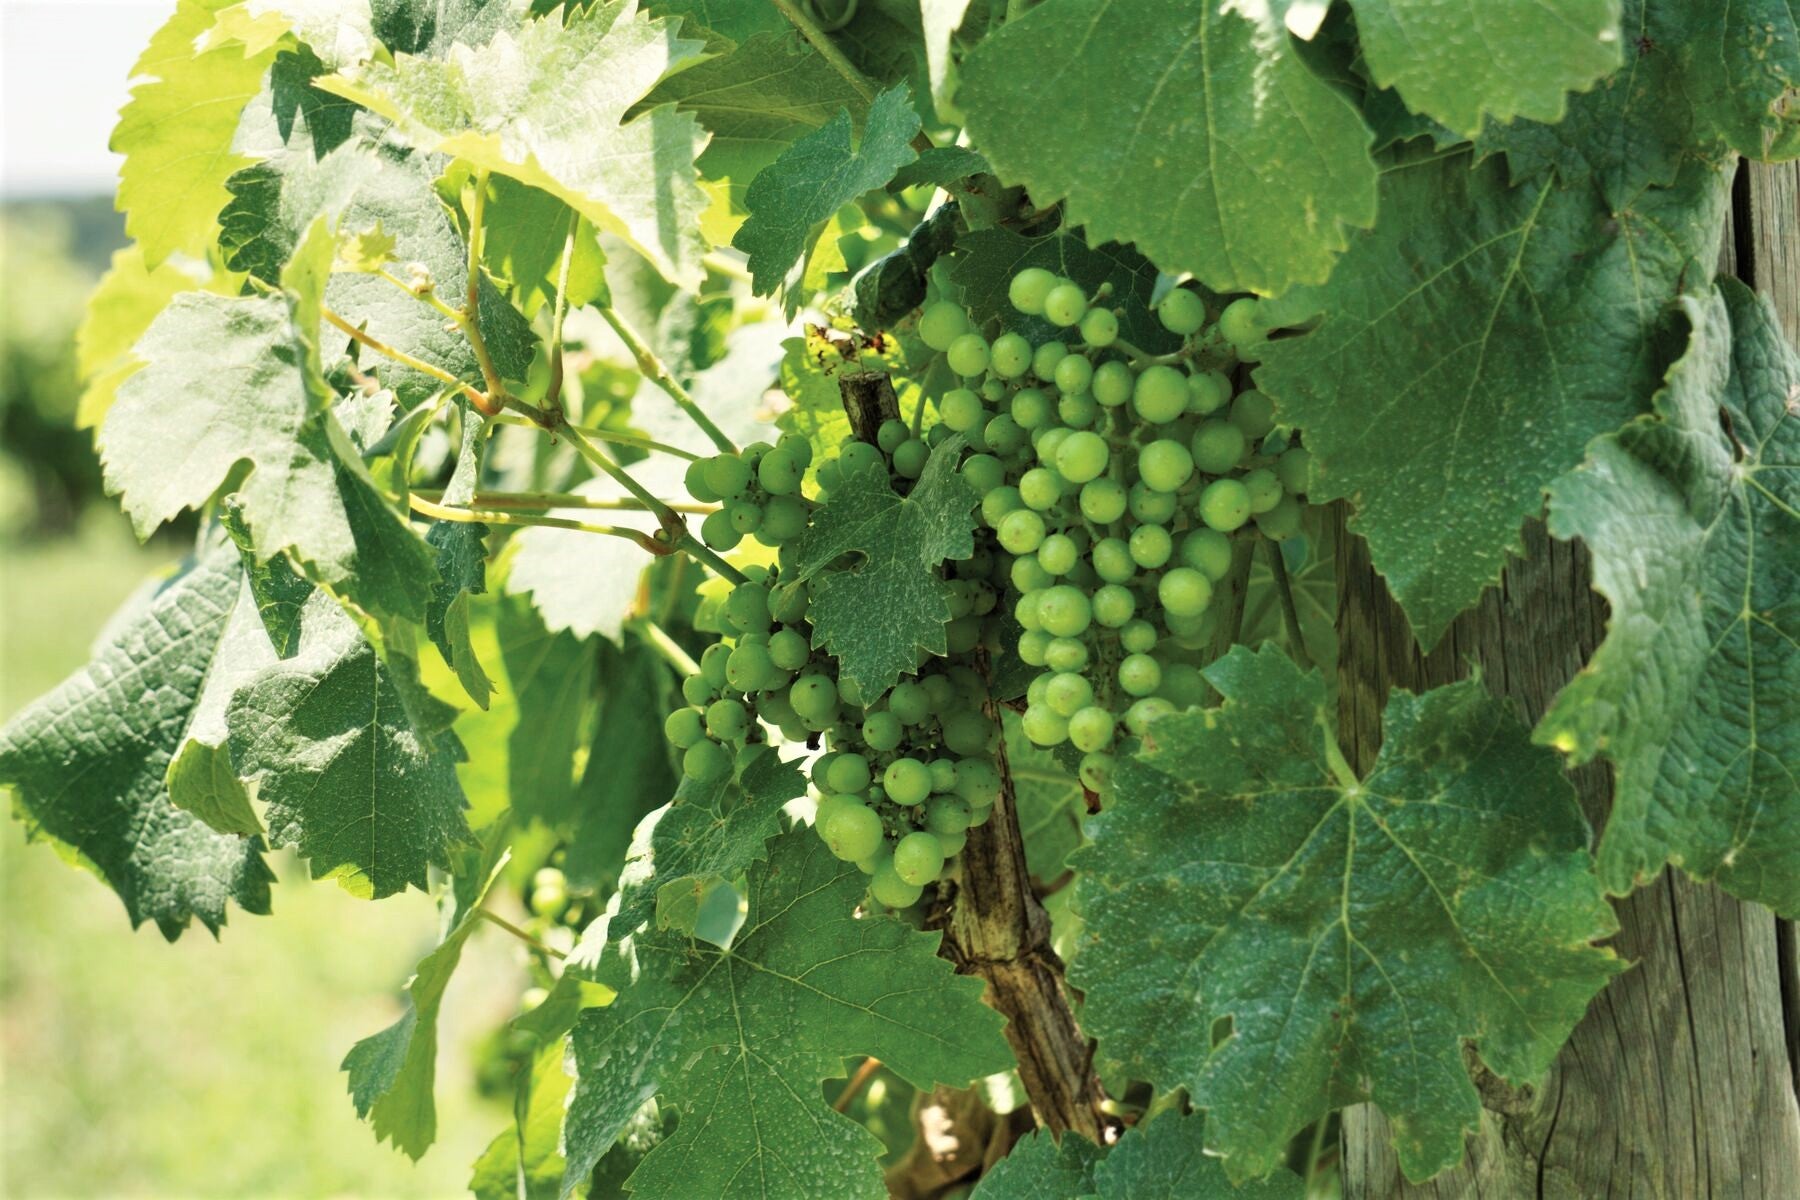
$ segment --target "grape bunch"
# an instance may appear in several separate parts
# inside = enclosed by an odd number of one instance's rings
[[[686,471],[685,484],[690,496],[700,503],[720,503],[720,508],[703,519],[700,537],[712,549],[723,552],[736,548],[745,536],[754,536],[766,546],[779,547],[799,536],[808,524],[809,507],[801,493],[801,482],[812,459],[812,446],[806,438],[788,433],[774,445],[759,442],[738,453],[723,453],[694,461]]]

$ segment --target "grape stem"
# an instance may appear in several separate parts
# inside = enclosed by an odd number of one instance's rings
[[[540,408],[509,396],[506,405],[508,411],[496,415],[495,419],[503,423],[533,426],[554,432],[559,429],[565,431],[578,430],[584,436],[597,441],[627,446],[652,452],[664,453],[689,461],[698,461],[702,456],[682,448],[634,434],[589,427],[577,427],[562,420],[559,411],[548,407]]]
[[[512,923],[483,907],[479,907],[474,910],[475,914],[502,929],[517,938],[540,954],[562,960],[567,958],[566,954],[548,945]]]
[[[648,644],[654,649],[682,675],[698,675],[700,668],[698,664],[672,637],[660,624],[646,617],[628,623],[638,630]]]
[[[1130,366],[1137,367],[1156,365],[1177,365],[1188,357],[1185,349],[1160,355],[1153,355],[1123,338],[1115,338],[1110,347],[1124,352],[1130,356]]]
[[[1266,557],[1282,612],[1284,628],[1291,655],[1303,671],[1311,671],[1316,666],[1307,648],[1301,628],[1293,591],[1280,544],[1271,539],[1262,539]]]
[[[876,1058],[868,1056],[852,1075],[833,1105],[834,1110],[839,1113],[845,1113],[856,1097],[874,1076],[883,1064]]]
[[[735,444],[699,407],[646,342],[635,332],[610,305],[599,308],[601,315],[633,356],[640,372],[671,399],[709,438],[722,453],[732,454],[738,452]]]
[[[475,508],[525,509],[545,510],[567,508],[610,511],[650,511],[649,506],[634,498],[604,498],[571,493],[543,492],[476,492],[469,506]],[[719,509],[720,505],[663,501],[672,512],[707,515]],[[442,491],[434,489],[416,489],[413,494],[429,500],[440,500]]]
[[[496,400],[445,370],[389,345],[362,330],[331,309],[322,305],[320,309],[321,317],[330,325],[372,351],[461,391],[480,411],[489,416],[498,415],[505,400]]]
[[[441,505],[425,499],[415,493],[409,496],[409,506],[415,511],[438,520],[462,523],[478,523],[501,526],[546,527],[620,537],[632,541],[650,553],[661,556],[675,552],[670,545],[638,530],[587,523],[572,519],[533,514],[483,510]]]

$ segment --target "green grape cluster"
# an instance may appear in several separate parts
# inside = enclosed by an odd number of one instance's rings
[[[1016,331],[985,338],[963,307],[945,299],[927,303],[917,333],[961,381],[938,400],[942,424],[968,437],[973,450],[962,471],[981,496],[981,517],[1005,557],[1020,634],[1014,648],[1022,662],[1041,671],[1029,684],[1021,729],[1037,746],[1073,746],[1084,787],[1106,791],[1120,732],[1139,737],[1158,715],[1205,700],[1197,652],[1213,637],[1213,593],[1232,569],[1234,539],[1257,533],[1279,542],[1298,534],[1311,465],[1309,452],[1276,433],[1272,401],[1256,390],[1237,391],[1222,367],[1259,358],[1267,337],[1255,300],[1237,299],[1212,318],[1200,293],[1176,287],[1155,309],[1162,327],[1184,339],[1181,351],[1152,357],[1121,341],[1120,310],[1047,270],[1029,267],[1013,276],[1008,291],[1012,307],[1063,332],[1035,344]]]
[[[720,503],[720,509],[707,515],[701,527],[701,539],[713,550],[728,551],[737,547],[744,537],[753,535],[764,544],[776,548],[799,536],[808,523],[809,506],[801,493],[801,482],[812,459],[812,446],[806,438],[789,433],[773,445],[759,441],[736,453],[723,453],[694,461],[686,471],[685,482],[689,494],[700,503]]]

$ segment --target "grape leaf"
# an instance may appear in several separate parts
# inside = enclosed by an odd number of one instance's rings
[[[1004,181],[1024,184],[1037,207],[1064,200],[1068,220],[1095,242],[1132,243],[1169,272],[1190,271],[1213,290],[1276,293],[1295,283],[1323,283],[1352,228],[1368,228],[1376,217],[1377,174],[1368,149],[1372,137],[1349,100],[1313,74],[1296,54],[1271,6],[1223,5],[1214,0],[1051,0],[1007,23],[969,54],[959,97],[972,136]],[[1044,136],[1046,114],[1055,114],[1055,136]]]
[[[1094,1169],[1105,1153],[1091,1141],[1078,1135],[1065,1133],[1059,1141],[1043,1128],[1016,1142],[1007,1154],[982,1174],[968,1200],[1077,1200],[1095,1195]]]
[[[574,227],[575,213],[557,197],[502,175],[491,175],[483,210],[481,249],[483,264],[495,278],[511,284],[523,312],[533,315],[555,300],[561,279],[568,310],[608,300],[604,254],[593,226],[585,221]],[[459,196],[467,167],[456,167],[440,181],[440,194]],[[563,261],[566,246],[570,252],[565,281]]]
[[[1086,813],[1083,788],[1077,776],[1063,766],[1052,752],[1033,745],[1024,735],[1015,713],[1003,713],[1009,769],[1015,788],[1018,824],[1030,873],[1039,882],[1048,884],[1064,872],[1067,855],[1083,843],[1081,820]]]
[[[284,557],[277,556],[258,563],[252,536],[243,518],[242,504],[234,494],[224,498],[218,507],[220,524],[239,551],[247,582],[265,633],[276,656],[284,658],[291,656],[299,647],[301,612],[313,590],[312,585],[296,573]]]
[[[1735,151],[1753,159],[1782,160],[1800,156],[1800,108],[1795,105],[1795,91],[1800,88],[1800,12],[1790,0],[1750,0],[1721,12],[1710,7],[1663,0],[1671,24],[1669,44],[1683,62],[1684,86],[1702,127],[1723,137]]]
[[[1375,84],[1396,89],[1408,106],[1463,134],[1474,135],[1486,119],[1504,124],[1518,117],[1553,123],[1564,115],[1567,92],[1583,91],[1620,65],[1619,0],[1488,0],[1478,6],[1446,5],[1430,0],[1352,0],[1361,50]]]
[[[469,618],[470,597],[486,592],[486,525],[480,522],[441,520],[433,523],[425,538],[437,551],[437,579],[425,612],[426,632],[457,676],[470,699],[485,710],[494,689],[472,645]],[[440,501],[448,506],[468,506],[474,501],[486,446],[487,419],[464,398],[458,398],[457,407],[462,428],[461,443],[455,468]]]
[[[584,741],[594,705],[594,688],[597,659],[592,644],[569,633],[549,631],[532,605],[520,597],[505,597],[500,605],[497,623],[501,654],[517,708],[517,721],[508,740],[508,793],[515,812],[559,826],[574,818],[575,758]]]
[[[484,44],[509,18],[510,0],[372,0],[373,31],[389,52],[445,59],[456,45],[470,46]]]
[[[1112,244],[1091,248],[1078,237],[1060,233],[1033,239],[1005,229],[994,228],[972,232],[959,240],[951,276],[960,289],[960,298],[977,324],[997,320],[1001,329],[1019,332],[1034,344],[1067,337],[1067,331],[1054,326],[1040,316],[1021,314],[1010,303],[1008,291],[1012,276],[1029,267],[1043,268],[1076,281],[1091,293],[1106,283],[1114,289],[1110,304],[1124,307],[1119,336],[1148,351],[1159,352],[1176,348],[1180,340],[1167,331],[1148,306],[1158,274],[1156,267],[1131,248]]]
[[[260,630],[234,549],[218,548],[158,588],[147,604],[117,620],[87,666],[0,727],[0,781],[14,792],[14,812],[32,839],[44,839],[97,875],[121,897],[133,928],[150,919],[171,942],[197,917],[215,935],[224,926],[228,900],[252,913],[268,914],[273,874],[264,863],[262,838],[221,832],[171,803],[164,776],[188,739],[197,712],[214,689],[226,689],[243,668],[239,632]]]
[[[108,146],[123,157],[116,206],[126,214],[126,234],[137,242],[146,268],[156,269],[173,252],[204,259],[218,231],[217,214],[229,198],[224,188],[227,177],[249,161],[234,152],[232,142],[241,111],[263,88],[263,76],[275,54],[270,50],[247,54],[247,47],[234,41],[208,47],[207,36],[218,12],[232,0],[181,0],[173,14],[157,32],[131,70],[137,80]]]
[[[1381,223],[1347,252],[1328,285],[1297,290],[1274,305],[1279,323],[1297,323],[1302,314],[1324,314],[1314,332],[1269,342],[1255,382],[1276,401],[1281,421],[1301,427],[1318,467],[1311,500],[1350,499],[1357,509],[1350,526],[1368,540],[1374,565],[1405,610],[1422,647],[1435,646],[1453,618],[1499,577],[1507,553],[1518,552],[1520,525],[1541,508],[1543,485],[1578,463],[1589,440],[1641,412],[1669,355],[1670,302],[1688,282],[1710,277],[1729,180],[1716,172],[1692,165],[1675,189],[1648,189],[1609,219],[1598,217],[1588,185],[1564,190],[1552,178],[1510,189],[1494,160],[1470,169],[1465,155],[1400,166],[1384,175]]]
[[[850,113],[843,109],[822,128],[795,142],[752,181],[743,200],[750,214],[731,242],[747,255],[756,295],[772,295],[801,257],[818,227],[846,203],[891,181],[896,171],[918,156],[909,143],[919,131],[919,119],[904,85],[898,85],[878,95],[870,107],[860,145],[852,149]]]
[[[574,806],[577,816],[562,865],[572,888],[595,891],[616,881],[624,865],[633,832],[643,818],[677,792],[678,778],[661,724],[674,699],[673,675],[658,654],[637,638],[620,649],[600,642],[601,707]]]
[[[675,1132],[645,1158],[629,1182],[637,1200],[745,1197],[884,1196],[878,1161],[883,1146],[874,1136],[825,1105],[818,1084],[843,1073],[846,1056],[870,1054],[920,1089],[942,1082],[960,1086],[1011,1063],[998,1015],[980,1003],[980,983],[959,977],[933,952],[937,940],[889,917],[854,912],[866,882],[854,866],[835,861],[812,830],[799,827],[771,843],[766,864],[750,875],[748,924],[728,952],[678,935],[645,933],[609,951],[604,970],[624,984],[612,1006],[586,1011],[571,1036],[577,1081],[564,1129],[567,1189],[587,1174],[645,1100],[653,1096],[683,1114]]]
[[[964,440],[955,435],[937,446],[910,494],[903,498],[893,490],[885,472],[873,469],[849,475],[793,545],[793,580],[811,580],[809,618],[813,625],[813,643],[838,657],[840,674],[855,681],[865,696],[877,696],[917,665],[917,651],[945,654],[950,588],[938,569],[947,560],[969,558],[974,552],[975,492],[956,470]],[[833,565],[847,554],[861,561],[848,568]]]
[[[984,156],[966,147],[958,146],[940,146],[923,151],[915,161],[899,169],[888,186],[895,191],[923,184],[947,187],[968,176],[989,172],[991,168]]]
[[[1236,648],[1206,672],[1224,704],[1163,718],[1150,727],[1142,752],[1118,764],[1117,802],[1087,824],[1092,845],[1076,853],[1077,909],[1087,924],[1070,979],[1086,993],[1082,1022],[1120,1072],[1165,1088],[1184,1087],[1209,1115],[1209,1138],[1235,1180],[1261,1176],[1282,1161],[1289,1137],[1335,1107],[1372,1099],[1391,1119],[1401,1168],[1415,1181],[1456,1162],[1481,1109],[1461,1053],[1465,1038],[1503,1078],[1532,1081],[1546,1069],[1592,998],[1625,964],[1592,944],[1617,926],[1590,867],[1586,825],[1553,753],[1533,747],[1506,708],[1472,680],[1417,696],[1396,689],[1384,713],[1384,749],[1365,781],[1353,777],[1332,736],[1324,684],[1273,649]]]
[[[407,987],[407,1010],[393,1025],[356,1043],[339,1067],[349,1075],[349,1088],[358,1116],[370,1122],[378,1140],[388,1140],[416,1161],[436,1139],[436,1117],[433,1093],[437,1053],[437,1022],[443,996],[467,940],[479,922],[475,913],[509,856],[504,825],[491,834],[485,847],[464,844],[453,856],[451,885],[441,900],[443,932],[438,946],[421,960]]]
[[[1304,1184],[1292,1171],[1280,1170],[1267,1179],[1234,1187],[1219,1160],[1205,1154],[1205,1117],[1168,1112],[1132,1127],[1112,1147],[1103,1150],[1078,1135],[1065,1134],[1059,1144],[1042,1131],[1021,1143],[982,1177],[970,1200],[1266,1200],[1303,1200]]]
[[[423,694],[413,681],[396,673],[410,666],[395,654],[385,664],[351,618],[324,593],[316,593],[303,614],[300,649],[292,658],[267,666],[235,692],[227,716],[231,753],[240,777],[255,783],[273,843],[293,846],[310,861],[313,878],[336,877],[352,894],[377,899],[411,887],[427,888],[427,866],[449,867],[449,851],[470,836],[462,813],[466,803],[454,769],[463,747],[448,727],[454,711]]]
[[[759,34],[785,31],[791,27],[773,6],[753,0],[747,4],[744,0],[647,0],[646,9],[658,16],[690,18],[689,33],[698,33],[690,25],[697,24],[705,32],[734,43],[742,43]]]
[[[286,273],[281,296],[225,297],[203,292],[182,292],[154,322],[134,351],[146,364],[123,383],[97,437],[108,491],[118,495],[141,538],[185,509],[200,507],[248,461],[251,469],[236,488],[260,560],[287,549],[316,578],[337,588],[367,611],[410,619],[421,618],[433,575],[432,551],[377,492],[358,451],[329,409],[333,396],[319,373],[317,353],[318,293],[333,245],[320,222]]]
[[[458,47],[443,61],[396,53],[392,62],[371,61],[322,80],[319,85],[394,121],[419,144],[549,192],[648,259],[670,282],[697,288],[703,277],[699,217],[708,204],[692,164],[706,142],[696,120],[665,105],[623,122],[624,114],[665,75],[696,57],[702,43],[676,36],[674,22],[640,15],[636,0],[615,0],[610,4],[502,29],[480,48]]]
[[[1800,722],[1800,361],[1768,305],[1728,279],[1715,294],[1683,301],[1694,332],[1687,354],[1672,369],[1652,411],[1591,446],[1587,463],[1551,485],[1550,530],[1560,538],[1582,538],[1594,556],[1594,585],[1612,605],[1607,639],[1544,716],[1535,736],[1585,762],[1603,753],[1617,765],[1616,799],[1597,853],[1603,881],[1621,895],[1651,877],[1667,862],[1786,915],[1800,913]]]
[[[519,1082],[522,1094],[515,1102],[515,1121],[493,1139],[473,1167],[469,1188],[478,1200],[558,1200],[565,1163],[560,1150],[561,1130],[567,1096],[574,1082],[564,1070],[564,1046],[559,1041],[540,1050]]]

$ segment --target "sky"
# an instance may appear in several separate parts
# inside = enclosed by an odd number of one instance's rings
[[[105,148],[120,107],[127,99],[130,71],[136,57],[174,7],[174,0],[0,0],[0,194],[7,197],[84,195],[110,192],[115,185],[118,159]]]

